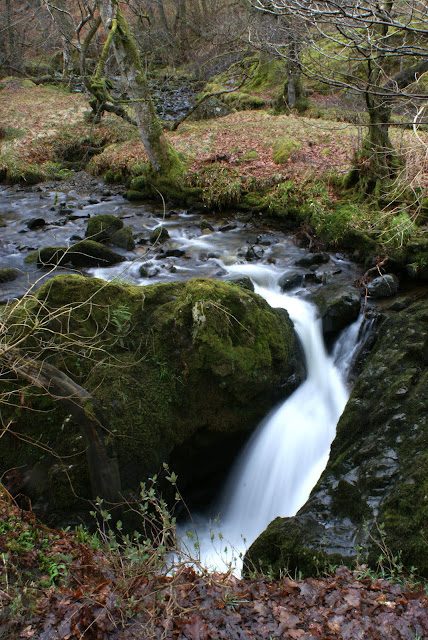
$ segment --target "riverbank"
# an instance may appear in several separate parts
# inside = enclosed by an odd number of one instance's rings
[[[424,261],[426,212],[424,202],[412,204],[404,193],[399,201],[384,206],[345,187],[355,154],[365,129],[348,123],[291,115],[273,115],[265,111],[243,111],[209,121],[186,121],[174,132],[166,132],[170,141],[186,160],[187,170],[180,193],[170,192],[167,185],[157,197],[186,206],[197,203],[214,213],[230,208],[248,212],[289,230],[303,229],[307,235],[322,242],[328,247],[343,249],[361,259],[378,255],[380,261],[389,254],[404,267],[412,263],[414,275],[419,276]],[[141,176],[147,158],[135,128],[111,114],[96,125],[87,121],[88,111],[85,97],[57,87],[34,85],[28,81],[9,79],[4,82],[0,95],[1,142],[0,159],[0,178],[9,183],[31,184],[40,181],[73,178],[73,172],[83,168],[114,186],[121,185],[130,199],[144,199],[147,195],[147,183]],[[409,132],[397,129],[395,143],[403,153],[413,157],[405,179],[413,179],[419,190],[423,190],[426,176],[423,172],[424,143]],[[408,244],[419,244],[408,253]]]
[[[0,545],[2,556],[0,599],[0,633],[2,637],[51,639],[55,638],[119,640],[132,640],[138,638],[157,639],[198,640],[239,638],[243,640],[260,640],[283,637],[304,640],[348,640],[360,637],[382,640],[406,640],[425,637],[428,632],[428,603],[424,589],[415,582],[401,582],[401,576],[374,574],[362,566],[353,571],[343,568],[332,568],[330,575],[302,580],[295,576],[285,576],[279,581],[260,576],[245,580],[238,579],[229,573],[222,575],[204,571],[196,573],[193,565],[183,560],[175,569],[175,575],[167,575],[153,556],[146,559],[148,548],[137,541],[121,542],[120,532],[90,534],[81,529],[75,533],[58,531],[39,525],[32,513],[17,507],[6,493],[0,491],[1,534]]]

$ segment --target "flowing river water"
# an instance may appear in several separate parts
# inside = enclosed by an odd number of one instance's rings
[[[328,263],[308,269],[296,267],[296,261],[307,253],[307,249],[297,246],[293,239],[280,231],[274,231],[238,212],[219,218],[208,211],[192,210],[164,211],[155,206],[130,203],[117,195],[112,195],[97,183],[98,197],[82,196],[78,190],[60,193],[47,187],[32,191],[4,188],[0,190],[0,214],[6,225],[0,231],[0,267],[15,267],[21,275],[13,282],[0,285],[2,301],[21,294],[30,286],[52,276],[23,261],[29,252],[45,246],[64,246],[84,237],[87,220],[92,215],[111,213],[121,218],[132,230],[137,242],[135,250],[122,253],[125,261],[113,267],[82,270],[83,274],[108,279],[119,279],[141,285],[195,277],[234,279],[247,276],[253,281],[255,289],[272,306],[286,309],[294,323],[305,353],[308,378],[288,399],[272,410],[257,428],[236,462],[218,500],[203,514],[193,516],[193,520],[182,525],[182,532],[196,529],[201,558],[204,564],[221,569],[233,562],[240,566],[239,557],[275,516],[292,516],[304,503],[326,464],[336,425],[347,400],[346,379],[359,338],[359,321],[344,331],[331,355],[326,352],[316,308],[309,299],[326,281],[349,285],[357,274],[355,266],[343,256],[331,254]],[[302,284],[286,294],[282,292],[278,283],[280,277],[291,272],[302,274]],[[162,245],[152,246],[148,240],[151,231],[162,223],[168,229],[170,239]]]
[[[276,516],[292,516],[303,506],[327,463],[336,425],[348,398],[346,377],[360,340],[361,317],[341,334],[331,356],[326,352],[322,334],[321,323],[314,305],[296,296],[283,294],[277,282],[279,276],[268,267],[243,265],[229,268],[229,272],[250,276],[257,292],[273,307],[287,309],[303,346],[306,362],[307,378],[290,397],[280,404],[261,422],[235,463],[218,501],[208,512],[195,517],[180,528],[183,539],[189,538],[187,545],[196,537],[201,562],[204,566],[224,571],[232,566],[239,573],[246,549]]]

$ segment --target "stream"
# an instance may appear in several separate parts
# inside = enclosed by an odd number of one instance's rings
[[[229,272],[251,277],[257,292],[273,307],[287,309],[303,347],[306,361],[307,378],[290,397],[273,409],[259,425],[239,456],[224,486],[218,501],[207,513],[195,515],[179,529],[183,542],[191,555],[191,543],[195,538],[202,566],[225,572],[232,567],[239,575],[245,551],[275,517],[293,516],[304,504],[327,463],[331,444],[335,436],[336,425],[348,399],[346,380],[364,333],[360,331],[363,320],[363,315],[339,336],[331,355],[326,354],[320,321],[315,305],[296,296],[283,294],[278,285],[278,276],[268,267],[242,265],[229,267]]]
[[[296,261],[309,253],[283,232],[273,230],[238,211],[218,215],[199,209],[164,211],[156,205],[131,203],[94,180],[92,196],[82,195],[79,189],[59,192],[48,185],[28,190],[0,187],[0,215],[6,225],[0,229],[0,267],[14,267],[20,276],[12,282],[0,285],[1,301],[22,295],[30,286],[38,287],[51,274],[23,261],[29,253],[42,247],[68,245],[84,237],[87,221],[90,216],[108,213],[118,216],[132,229],[137,247],[131,252],[119,250],[125,261],[115,267],[83,269],[77,273],[107,280],[118,279],[140,285],[199,277],[226,279],[251,278],[256,291],[272,306],[286,309],[294,323],[305,353],[308,378],[288,399],[275,408],[260,424],[239,456],[217,501],[204,514],[194,514],[191,522],[180,525],[185,540],[187,530],[192,529],[192,538],[182,544],[191,546],[196,538],[203,564],[223,570],[233,563],[239,568],[244,551],[276,516],[293,516],[303,504],[326,465],[337,422],[347,401],[348,393],[346,381],[359,340],[361,319],[344,331],[331,354],[326,352],[316,308],[310,300],[316,291],[327,282],[350,284],[357,275],[356,267],[341,254],[330,254],[327,262],[308,268],[296,266]],[[284,294],[278,283],[282,276],[296,272],[302,275],[301,284]],[[170,239],[161,245],[152,246],[149,241],[150,232],[161,224],[168,229]],[[71,272],[61,268],[55,272]]]

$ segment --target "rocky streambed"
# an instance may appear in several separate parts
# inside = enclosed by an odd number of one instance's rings
[[[122,491],[129,497],[142,477],[154,472],[164,460],[179,472],[185,490],[203,502],[212,497],[239,448],[266,412],[293,391],[305,375],[301,349],[285,310],[274,311],[253,292],[250,280],[229,273],[230,265],[262,265],[274,271],[283,290],[317,303],[327,341],[332,344],[341,330],[354,321],[367,302],[383,300],[376,333],[366,349],[374,345],[366,360],[360,355],[355,372],[359,374],[338,428],[329,464],[306,504],[294,518],[276,519],[251,547],[246,563],[280,571],[288,566],[312,574],[323,563],[349,561],[362,551],[373,562],[385,531],[393,553],[402,552],[403,560],[428,572],[426,370],[428,347],[425,291],[415,290],[397,299],[397,279],[382,280],[367,301],[353,283],[362,270],[340,253],[312,252],[263,220],[235,212],[218,213],[200,208],[165,210],[156,205],[130,203],[101,183],[85,177],[86,194],[78,177],[64,189],[47,184],[30,191],[4,188],[0,192],[0,268],[2,301],[20,297],[33,285],[38,294],[33,309],[57,309],[70,302],[82,303],[67,316],[67,336],[79,336],[80,343],[61,351],[56,337],[64,335],[64,323],[48,345],[44,325],[28,348],[69,375],[93,395],[108,425],[103,437],[108,454],[117,467]],[[91,495],[91,481],[83,436],[67,410],[27,384],[24,388],[7,378],[1,392],[19,396],[3,410],[4,436],[0,460],[3,477],[12,489],[29,493],[39,511],[64,523],[72,512],[82,514]],[[111,219],[121,221],[111,234]]]

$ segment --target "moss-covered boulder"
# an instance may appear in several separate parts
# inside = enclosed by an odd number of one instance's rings
[[[111,245],[121,248],[127,251],[132,251],[136,247],[134,237],[132,231],[130,227],[127,226],[120,229],[113,234],[110,240]]]
[[[235,284],[203,279],[141,287],[119,285],[81,277],[62,275],[47,282],[26,309],[30,336],[21,345],[27,352],[53,364],[92,394],[97,406],[103,409],[104,444],[111,459],[116,459],[124,494],[138,487],[140,480],[157,471],[165,460],[178,473],[182,487],[209,477],[213,469],[222,470],[236,453],[236,446],[278,400],[294,390],[302,374],[302,359],[291,321],[285,311],[271,309],[261,297]],[[76,495],[90,497],[85,472],[85,446],[77,424],[67,418],[67,412],[57,403],[26,385],[23,402],[21,398],[22,385],[16,381],[16,407],[10,402],[4,420],[12,420],[14,427],[3,439],[0,454],[0,471],[17,467],[25,481],[49,506],[62,504],[66,508],[75,503]],[[57,464],[62,464],[62,482],[57,481],[60,473]],[[56,486],[61,487],[61,496],[54,495]],[[39,330],[34,328],[33,317],[37,317]]]
[[[356,382],[345,410],[339,422],[328,465],[307,502],[295,517],[275,520],[250,548],[246,560],[248,567],[272,568],[277,575],[283,569],[300,570],[306,575],[314,575],[321,567],[333,563],[367,562],[374,565],[385,550],[408,568],[414,565],[423,576],[428,575],[428,301],[424,300],[388,317],[379,329],[375,344]]]
[[[222,117],[233,113],[234,109],[223,102],[213,97],[207,99],[197,106],[197,107],[190,116],[189,120],[205,120]]]
[[[69,247],[45,247],[34,254],[37,261],[37,267],[42,268],[70,264],[78,268],[85,267],[91,267],[110,266],[122,262],[125,258],[106,247],[101,243],[90,240],[83,240]]]
[[[344,286],[339,284],[328,284],[319,289],[314,298],[314,301],[320,311],[324,335],[328,338],[336,335],[343,329],[356,320],[359,316],[361,301],[361,295],[360,291],[351,285]]]
[[[111,214],[102,214],[91,217],[88,222],[85,237],[97,242],[101,242],[110,240],[114,234],[123,228],[124,224],[122,220]]]
[[[149,239],[152,244],[166,242],[170,237],[169,233],[166,227],[165,227],[161,225],[161,226],[156,227],[150,234]]]
[[[19,271],[13,268],[9,268],[5,267],[7,268],[1,268],[0,271],[0,284],[11,282],[15,280],[19,277]]]

